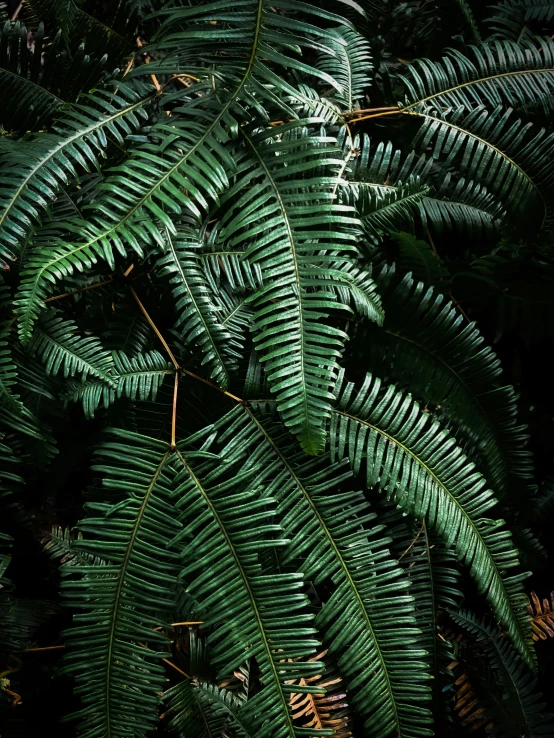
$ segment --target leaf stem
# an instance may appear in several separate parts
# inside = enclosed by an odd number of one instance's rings
[[[164,347],[168,355],[176,370],[181,369],[169,346],[155,324],[144,306],[140,300],[136,292],[131,285],[129,288],[139,307]]]
[[[178,393],[179,371],[175,372],[174,390],[173,401],[172,416],[171,439],[171,449],[174,450],[176,446],[176,428],[177,406]]]

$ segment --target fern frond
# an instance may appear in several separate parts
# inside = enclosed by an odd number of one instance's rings
[[[172,366],[158,351],[152,351],[138,354],[133,357],[129,357],[122,351],[112,351],[113,365],[110,375],[110,383],[101,377],[70,384],[65,396],[65,400],[82,401],[84,413],[87,418],[93,418],[96,410],[101,405],[106,409],[119,398],[124,397],[130,400],[150,401],[155,402],[159,388],[167,377],[174,374]]]
[[[262,57],[277,68],[290,67],[308,73],[317,71],[291,57],[292,42],[321,50],[326,48],[322,41],[333,34],[306,22],[294,21],[290,24],[274,10],[281,0],[240,0],[228,20],[232,27],[212,25],[212,5],[171,8],[160,11],[161,24],[152,51],[164,55],[159,62],[136,68],[129,76],[164,72],[167,67],[172,75],[182,54],[187,61],[187,72],[205,80],[193,85],[173,109],[171,118],[162,117],[150,132],[148,143],[135,147],[128,159],[113,170],[101,186],[101,194],[95,202],[93,218],[87,222],[75,219],[63,224],[64,236],[51,234],[47,238],[48,249],[36,248],[24,272],[17,301],[22,341],[27,341],[51,284],[79,269],[88,269],[98,258],[106,259],[113,269],[114,250],[125,255],[128,246],[140,254],[154,242],[164,249],[163,227],[174,233],[171,214],[186,213],[196,220],[228,185],[228,174],[236,167],[226,147],[237,128],[236,116],[244,117],[242,105],[253,106],[260,112],[260,103],[268,94],[271,107],[278,100],[272,89],[288,90],[283,78],[264,63]],[[342,24],[341,18],[304,2],[301,10]],[[210,55],[215,55],[222,84],[213,91]],[[225,56],[218,54],[218,38],[227,38],[231,32],[233,45],[226,44]],[[199,62],[201,70],[188,66],[192,57]],[[319,72],[322,78],[335,84],[325,73]]]
[[[489,105],[494,109],[499,106],[524,106],[528,104],[540,104],[547,109],[551,109],[554,86],[554,42],[548,38],[537,37],[519,44],[505,39],[468,47],[466,53],[450,48],[445,58],[439,62],[420,58],[407,67],[408,75],[400,77],[407,90],[403,108],[409,109],[422,104],[445,108],[463,108],[466,114],[476,106]]]
[[[83,564],[94,564],[101,565],[106,563],[104,559],[79,551],[78,542],[83,540],[83,534],[79,531],[75,537],[71,530],[54,524],[50,533],[46,534],[41,541],[44,551],[48,553],[53,559],[59,560],[60,565],[67,564],[73,566],[77,566]]]
[[[487,625],[485,621],[477,619],[472,613],[466,611],[450,612],[453,620],[476,638],[477,642],[489,657],[493,668],[497,676],[497,682],[501,688],[504,705],[502,712],[507,712],[509,717],[504,729],[494,733],[500,737],[516,734],[537,738],[544,735],[553,736],[552,725],[545,725],[553,716],[544,712],[545,704],[540,701],[543,695],[535,693],[536,679],[525,668],[523,663],[511,647],[509,642],[495,629]],[[490,711],[494,716],[494,710]]]
[[[426,150],[430,148],[434,159],[443,159],[445,166],[456,165],[467,181],[475,179],[507,207],[510,218],[517,220],[532,213],[540,226],[544,225],[549,213],[549,200],[554,180],[554,170],[549,154],[554,138],[543,129],[533,135],[529,134],[530,124],[523,125],[521,121],[510,122],[510,111],[498,108],[489,114],[481,105],[466,113],[462,107],[446,112],[422,108],[409,114],[423,118],[424,122],[414,140],[414,147]]]
[[[413,217],[420,204],[429,192],[428,188],[417,180],[413,180],[403,185],[401,184],[396,187],[384,186],[375,186],[365,183],[361,183],[355,186],[357,191],[355,195],[357,209],[362,221],[364,231],[369,240],[377,244],[384,234],[409,228],[413,229]]]
[[[28,348],[31,354],[38,355],[45,365],[47,373],[55,375],[62,371],[64,377],[72,377],[78,374],[85,380],[90,375],[98,378],[112,386],[116,385],[112,376],[113,368],[113,361],[111,356],[101,345],[96,337],[81,337],[78,333],[78,328],[74,321],[65,319],[55,310],[50,310],[45,314],[33,335],[33,339]]]
[[[237,358],[230,331],[223,326],[217,306],[212,298],[208,284],[203,272],[198,252],[202,245],[198,233],[190,228],[180,228],[175,238],[167,232],[167,247],[165,252],[155,263],[162,277],[166,277],[171,285],[171,293],[177,318],[176,325],[185,344],[197,345],[203,355],[202,363],[207,365],[210,377],[222,388],[227,388],[229,383],[229,372],[234,368]]]
[[[18,142],[14,149],[2,157],[2,197],[0,201],[0,237],[4,247],[16,250],[44,209],[55,197],[61,185],[76,176],[77,171],[98,167],[98,158],[104,155],[108,142],[107,135],[111,136],[122,145],[125,137],[137,129],[146,115],[143,107],[154,98],[150,87],[139,82],[132,85],[120,82],[114,90],[108,88],[86,95],[81,95],[77,102],[61,108],[50,133],[42,133],[29,140]]]
[[[532,619],[533,641],[545,640],[549,637],[554,637],[554,591],[550,597],[550,601],[546,598],[541,601],[538,597],[535,592],[530,592],[530,602],[528,606],[528,611]]]
[[[204,472],[194,469],[178,450],[176,486],[174,495],[184,527],[171,545],[184,541],[182,547],[184,568],[182,574],[188,591],[200,605],[205,628],[220,624],[208,638],[215,665],[221,675],[232,673],[239,665],[253,657],[259,666],[263,689],[245,703],[239,715],[252,729],[257,738],[292,738],[303,734],[293,724],[287,697],[295,690],[290,681],[314,674],[319,667],[297,659],[312,655],[317,644],[311,616],[305,609],[307,600],[301,592],[302,574],[266,574],[260,565],[259,553],[266,549],[284,545],[280,526],[273,522],[275,515],[273,499],[269,496],[260,496],[252,486],[253,471],[230,470],[230,463],[222,464]],[[230,460],[238,457],[230,450],[223,450],[222,455]],[[314,736],[328,734],[315,731]]]
[[[336,42],[330,46],[333,54],[326,53],[321,55],[318,61],[318,68],[326,72],[340,84],[340,90],[333,90],[330,94],[331,99],[340,104],[343,112],[352,112],[359,104],[364,94],[371,84],[370,74],[373,68],[370,46],[366,39],[354,29],[347,27],[335,29]]]
[[[433,250],[428,242],[416,238],[410,233],[401,232],[389,234],[398,247],[398,259],[400,266],[404,272],[409,272],[415,280],[423,282],[427,286],[435,287],[441,290],[447,289],[450,279],[449,272],[440,256]]]
[[[88,516],[77,525],[85,537],[78,544],[81,552],[107,560],[105,565],[84,564],[74,567],[70,562],[62,568],[62,574],[70,575],[61,583],[65,601],[76,613],[73,626],[65,633],[68,650],[63,670],[74,676],[83,707],[75,716],[81,719],[81,734],[87,738],[100,735],[112,738],[127,736],[131,726],[135,735],[143,736],[157,725],[159,703],[164,681],[160,652],[166,647],[167,638],[157,626],[170,620],[178,571],[178,555],[166,545],[167,538],[176,534],[180,526],[171,510],[172,473],[168,463],[168,446],[163,442],[128,432],[112,430],[108,441],[98,448],[94,470],[104,474],[105,501],[87,503]]]
[[[365,460],[367,488],[378,486],[401,507],[419,519],[425,518],[428,524],[468,567],[481,592],[486,596],[495,615],[505,628],[517,650],[528,664],[534,666],[534,654],[531,648],[530,629],[521,582],[526,575],[519,573],[507,576],[507,570],[518,566],[517,552],[512,544],[509,532],[502,528],[502,521],[482,517],[496,502],[484,479],[456,445],[454,439],[426,414],[421,412],[418,405],[393,387],[381,393],[381,381],[368,375],[361,388],[356,392],[353,384],[339,380],[336,391],[339,399],[332,416],[330,432],[332,459],[348,457],[353,470],[357,474]]]
[[[282,427],[246,408],[240,408],[219,422],[224,431],[221,440],[227,439],[231,449],[244,449],[252,465],[263,459],[265,494],[278,497],[283,527],[290,540],[283,561],[297,560],[306,577],[317,583],[329,579],[333,582],[333,591],[316,620],[324,630],[331,652],[337,655],[337,666],[346,679],[346,687],[352,695],[353,703],[364,718],[366,730],[373,736],[387,736],[392,730],[406,736],[430,735],[430,715],[424,705],[429,696],[425,663],[425,652],[419,648],[411,597],[401,593],[409,586],[400,569],[387,550],[390,539],[382,535],[382,526],[369,525],[375,517],[360,493],[335,489],[339,483],[351,475],[341,465],[330,466],[305,459]],[[397,617],[393,623],[388,616],[391,592],[394,596]]]
[[[517,397],[513,388],[503,384],[500,360],[492,350],[485,345],[484,339],[473,323],[468,323],[448,300],[434,289],[414,280],[408,274],[396,285],[385,272],[381,278],[385,315],[384,331],[372,333],[370,344],[371,363],[375,371],[386,374],[434,408],[440,407],[440,416],[453,422],[453,431],[459,440],[471,441],[478,463],[497,496],[502,498],[511,490],[517,495],[532,482],[533,474],[532,456],[526,448],[527,436],[517,417]]]
[[[332,386],[344,337],[343,331],[322,322],[331,312],[343,307],[330,288],[344,283],[348,276],[339,266],[350,263],[349,255],[356,232],[351,207],[336,205],[330,208],[334,195],[330,185],[333,181],[334,150],[327,145],[328,138],[312,133],[300,122],[283,126],[277,152],[274,130],[252,134],[242,133],[246,144],[236,163],[241,177],[224,197],[230,208],[222,219],[220,237],[230,249],[245,246],[247,260],[261,265],[264,284],[247,299],[253,310],[254,341],[284,421],[309,454],[318,454],[324,446],[324,422],[329,413]],[[307,198],[301,193],[306,182],[311,186]],[[242,195],[237,193],[252,183]]]

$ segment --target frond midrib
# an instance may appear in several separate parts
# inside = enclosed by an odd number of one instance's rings
[[[438,97],[452,93],[465,87],[485,83],[497,79],[513,76],[533,74],[543,74],[554,73],[554,68],[539,69],[519,70],[501,73],[461,83],[451,88],[433,94],[398,109],[402,111],[407,111],[416,106],[425,103]]]
[[[420,117],[430,121],[434,121],[458,131],[472,138],[481,143],[486,147],[493,150],[511,165],[518,170],[521,175],[528,181],[542,202],[544,213],[540,228],[543,228],[547,215],[548,209],[546,201],[540,190],[528,173],[509,156],[495,145],[467,129],[442,118],[436,117],[420,111],[409,111],[404,114]],[[400,109],[403,114],[406,109]]]
[[[296,298],[299,324],[300,342],[300,370],[302,378],[302,403],[304,410],[304,418],[309,418],[309,405],[307,389],[305,379],[305,332],[302,299],[302,294],[303,290],[299,272],[298,259],[292,226],[289,220],[286,208],[276,183],[263,159],[254,144],[245,131],[241,131],[245,139],[250,146],[266,175],[278,204],[286,230],[294,265],[294,269],[296,289],[291,291],[294,297]],[[308,430],[308,424],[306,423],[306,430]]]
[[[189,297],[194,306],[195,314],[199,317],[204,329],[203,336],[208,338],[210,344],[217,357],[217,362],[226,374],[225,363],[218,346],[212,335],[211,329],[206,322],[203,311],[201,310],[195,297],[189,285],[186,277],[175,249],[174,244],[168,229],[166,229],[166,233],[170,251],[173,258],[173,262],[176,266],[181,282],[186,289]]]

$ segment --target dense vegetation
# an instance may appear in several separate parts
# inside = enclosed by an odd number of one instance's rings
[[[89,738],[136,738],[157,733],[193,738],[494,736],[498,738],[553,736],[554,577],[549,569],[554,488],[551,465],[554,437],[551,362],[554,308],[554,1],[543,0],[265,0],[26,0],[6,5],[0,40],[0,326],[0,716],[2,738],[48,734]]]

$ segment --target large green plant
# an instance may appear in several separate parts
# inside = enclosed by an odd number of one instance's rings
[[[1,141],[0,250],[4,266],[0,368],[3,502],[13,508],[52,474],[59,442],[70,421],[84,434],[80,486],[89,488],[74,534],[54,528],[45,548],[62,562],[61,601],[74,618],[57,643],[65,648],[60,670],[74,678],[79,735],[91,738],[145,736],[160,723],[188,738],[228,735],[267,738],[334,735],[412,738],[452,732],[455,665],[470,663],[450,629],[466,625],[492,675],[478,720],[495,736],[551,735],[531,674],[537,666],[520,555],[540,551],[524,509],[536,493],[532,457],[498,358],[452,297],[453,242],[481,260],[468,277],[495,283],[497,272],[482,259],[528,260],[543,274],[553,270],[546,251],[552,222],[554,45],[549,37],[507,31],[531,3],[505,3],[481,29],[464,1],[440,11],[439,4],[273,0],[121,2],[116,13],[95,2],[41,1],[25,4],[21,21],[6,21],[0,39],[0,75],[4,130]],[[408,25],[419,46],[428,42],[432,11],[472,41],[399,67],[391,55]],[[0,641],[7,663],[40,621],[35,607],[27,629]],[[17,600],[10,590],[0,606],[9,633]],[[489,621],[488,625],[459,610],[465,596]]]

